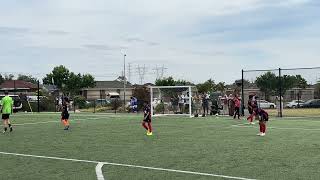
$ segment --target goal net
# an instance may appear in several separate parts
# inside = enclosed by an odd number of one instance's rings
[[[151,110],[152,116],[157,116],[176,115],[187,116],[192,117],[192,87],[190,86],[151,86],[150,88],[151,106]]]

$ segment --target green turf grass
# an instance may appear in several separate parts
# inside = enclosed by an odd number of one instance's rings
[[[17,126],[12,134],[0,134],[0,151],[6,152],[58,157],[128,164],[189,171],[258,179],[319,179],[320,165],[320,119],[271,119],[268,125],[274,129],[267,129],[267,137],[257,137],[258,129],[257,125],[252,127],[247,125],[239,127],[234,125],[247,123],[243,120],[239,121],[228,118],[217,117],[199,118],[167,117],[155,118],[153,122],[154,130],[154,137],[147,137],[140,124],[141,116],[131,115],[121,115],[117,116],[85,114],[71,114],[71,131],[65,132],[59,121],[59,114],[46,114],[34,115],[19,114],[12,116],[13,124],[26,124]],[[0,179],[17,180],[30,179],[34,180],[39,179],[96,180],[95,164],[23,157],[18,157],[0,154]],[[221,179],[223,178],[201,176],[124,167],[105,165],[102,170],[107,179],[160,179]],[[31,123],[48,122],[43,124],[33,124]]]

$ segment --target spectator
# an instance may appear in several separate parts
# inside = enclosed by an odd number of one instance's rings
[[[138,102],[137,98],[133,97],[131,97],[130,100],[130,107],[133,113],[136,113],[137,111],[138,106]]]
[[[182,94],[180,95],[179,96],[179,108],[180,112],[178,113],[183,114],[184,106],[184,95]]]
[[[223,113],[224,115],[228,115],[229,108],[228,107],[228,97],[225,93],[225,95],[223,99]]]
[[[193,97],[194,107],[195,113],[194,111],[195,117],[196,117],[200,116],[198,115],[201,114],[201,96],[197,94]]]
[[[236,118],[237,115],[239,120],[240,118],[240,110],[241,102],[237,95],[235,95],[234,99],[233,99],[235,107],[234,118],[235,120]]]
[[[184,112],[187,114],[191,113],[189,112],[190,102],[190,96],[188,91],[185,97],[184,95]]]
[[[203,94],[202,99],[203,114],[203,117],[209,114],[209,111],[208,113],[209,109],[209,99],[207,94]]]

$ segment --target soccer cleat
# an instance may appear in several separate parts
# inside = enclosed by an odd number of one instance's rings
[[[263,133],[259,136],[265,136],[267,134]]]
[[[148,132],[147,135],[148,136],[152,136],[154,134],[152,132]]]
[[[261,132],[257,134],[257,136],[261,136],[263,133],[262,134]]]
[[[7,132],[5,131],[1,132],[4,134]]]

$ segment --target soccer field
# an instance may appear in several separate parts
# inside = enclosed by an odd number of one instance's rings
[[[80,180],[91,180],[102,179],[102,174],[107,180],[132,179],[140,180],[145,179],[179,179],[183,180],[204,179],[291,179],[320,179],[320,119],[303,119],[297,118],[271,119],[268,125],[267,136],[263,137],[257,137],[258,125],[251,126],[247,125],[245,120],[240,121],[225,117],[190,118],[184,117],[161,117],[153,119],[154,136],[148,138],[140,124],[141,116],[134,115],[80,114],[71,114],[71,131],[64,131],[59,119],[59,114],[14,114],[12,120],[15,128],[14,133],[0,134],[0,179],[11,180],[35,180],[39,179]]]

